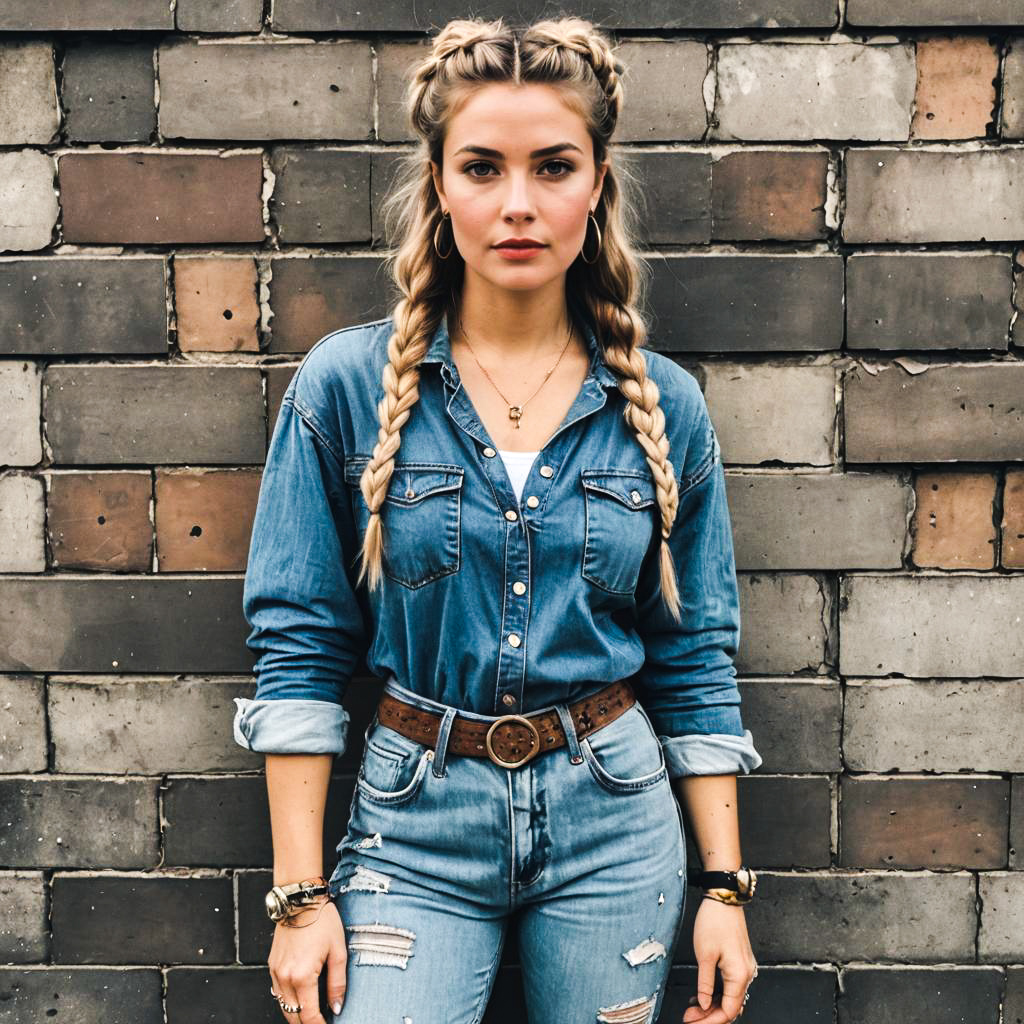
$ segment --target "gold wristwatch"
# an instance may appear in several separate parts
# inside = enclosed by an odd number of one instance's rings
[[[314,904],[318,897],[329,893],[327,880],[320,876],[281,886],[275,886],[266,894],[265,903],[268,916],[271,920],[276,922],[284,919],[303,907]]]
[[[744,865],[735,871],[693,871],[689,873],[689,880],[703,889],[705,895],[725,903],[735,905],[745,905],[752,901],[755,892],[757,876],[753,870]]]

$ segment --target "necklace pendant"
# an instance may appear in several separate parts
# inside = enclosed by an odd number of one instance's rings
[[[515,429],[519,429],[520,427],[519,421],[522,415],[522,406],[516,406],[514,405],[509,407],[509,416],[514,422]]]

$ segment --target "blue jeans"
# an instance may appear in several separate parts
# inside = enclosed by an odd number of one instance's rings
[[[348,827],[329,886],[345,927],[348,955],[346,999],[335,1024],[480,1024],[498,968],[509,922],[515,926],[530,1021],[564,1024],[652,1024],[658,1017],[684,909],[686,856],[682,812],[668,777],[663,749],[641,704],[579,741],[565,704],[553,705],[569,738],[568,746],[542,754],[517,769],[502,768],[487,758],[449,755],[446,747],[455,715],[493,721],[422,697],[398,685],[392,676],[385,691],[444,716],[434,751],[373,720],[369,724]]]

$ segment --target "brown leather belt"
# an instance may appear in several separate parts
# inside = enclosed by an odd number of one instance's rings
[[[456,715],[449,736],[447,751],[455,755],[487,757],[503,768],[519,768],[539,754],[568,745],[558,714],[553,710],[525,715],[506,715],[485,722]],[[634,690],[627,680],[618,680],[597,692],[568,705],[578,740],[582,739],[618,718],[636,702]],[[421,744],[435,749],[442,719],[441,715],[408,703],[388,693],[383,693],[376,713],[380,723]]]

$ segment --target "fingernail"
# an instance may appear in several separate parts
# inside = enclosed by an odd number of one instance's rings
[[[341,1013],[342,1006],[340,1002],[336,1002],[332,1004],[332,1010],[336,1016]]]

